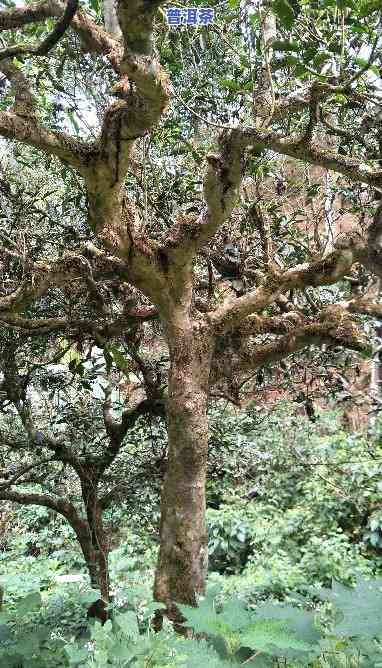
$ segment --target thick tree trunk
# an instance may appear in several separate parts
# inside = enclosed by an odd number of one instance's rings
[[[369,421],[370,427],[374,427],[382,404],[382,326],[380,322],[376,327],[375,332],[378,338],[373,347],[371,363],[371,374],[369,388],[369,394],[374,404],[373,408],[375,409],[370,412],[370,417]],[[382,292],[382,279],[378,279],[376,285],[376,299],[380,299]]]
[[[171,362],[169,378],[168,419],[168,432],[169,446],[168,465],[162,492],[161,509],[160,546],[154,589],[154,598],[165,603],[170,616],[177,617],[175,602],[197,605],[197,595],[204,592],[207,572],[207,533],[205,513],[205,483],[208,448],[208,421],[207,414],[209,375],[212,345],[211,337],[202,322],[187,323],[167,328]]]

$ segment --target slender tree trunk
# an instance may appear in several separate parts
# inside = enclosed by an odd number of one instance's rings
[[[92,547],[89,557],[88,568],[92,587],[100,590],[102,600],[108,603],[109,601],[109,581],[108,558],[108,553],[105,548],[101,549],[96,548]]]
[[[94,543],[94,535],[95,531],[90,526],[87,520],[77,520],[71,523],[76,535],[82,551],[89,574],[92,588],[100,591],[101,597],[91,604],[88,609],[87,614],[88,618],[97,618],[104,624],[108,616],[107,608],[109,601],[109,586],[108,553],[107,544],[104,538],[104,533],[102,525],[102,510],[97,507],[98,511],[97,514],[101,522],[97,532],[97,542],[102,536],[103,549],[99,549],[99,543],[95,548]]]
[[[82,491],[84,503],[86,508],[87,520],[78,521],[73,527],[80,545],[88,570],[92,587],[100,591],[102,600],[107,604],[109,601],[109,580],[108,557],[109,548],[107,538],[103,527],[102,514],[102,510],[97,501],[96,491],[89,490],[88,486],[82,483]]]
[[[154,589],[155,599],[165,603],[170,617],[177,618],[176,601],[196,606],[197,594],[204,593],[207,573],[207,533],[205,513],[205,484],[208,449],[208,423],[207,412],[209,377],[212,347],[212,339],[203,322],[186,322],[168,327],[168,337],[171,361],[169,378],[168,419],[168,432],[169,448],[168,465],[162,492],[161,509],[160,546]]]
[[[100,588],[101,596],[107,605],[109,601],[109,594],[108,543],[103,526],[102,508],[98,505],[96,488],[93,490],[87,490],[86,497],[84,494],[84,501],[86,498],[86,510],[90,530],[91,544],[90,560],[88,565],[91,578],[92,586]]]

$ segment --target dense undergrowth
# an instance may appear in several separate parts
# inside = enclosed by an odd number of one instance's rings
[[[210,570],[208,595],[197,610],[184,610],[188,623],[204,640],[179,638],[167,623],[159,634],[151,630],[150,619],[158,604],[152,601],[151,593],[157,548],[156,521],[158,514],[158,495],[142,488],[143,505],[113,508],[108,519],[113,549],[109,558],[113,597],[110,620],[104,625],[86,623],[86,608],[99,594],[90,588],[81,556],[68,526],[49,511],[37,508],[10,510],[1,536],[0,577],[5,589],[4,607],[0,615],[0,668],[43,668],[129,666],[183,667],[245,665],[266,666],[382,666],[379,637],[382,632],[382,552],[382,504],[380,500],[382,457],[382,446],[377,424],[373,433],[349,434],[342,430],[338,415],[324,412],[316,423],[294,417],[289,405],[282,405],[262,422],[255,414],[211,414],[209,501]]]

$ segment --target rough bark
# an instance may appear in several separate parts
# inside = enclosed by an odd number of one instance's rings
[[[171,362],[169,379],[168,416],[168,435],[169,443],[168,466],[163,488],[161,505],[160,548],[154,591],[156,599],[165,603],[170,614],[174,615],[174,601],[197,605],[197,595],[204,592],[207,570],[207,532],[205,514],[205,483],[208,448],[208,425],[207,412],[209,377],[212,348],[212,338],[203,321],[191,323],[186,317],[171,328],[168,333]]]

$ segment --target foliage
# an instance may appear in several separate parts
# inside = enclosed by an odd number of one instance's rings
[[[210,665],[215,668],[237,665],[256,657],[256,664],[263,667],[281,665],[290,667],[307,666],[363,666],[367,667],[378,666],[382,661],[382,647],[378,639],[382,631],[381,612],[382,608],[381,581],[360,581],[353,590],[333,582],[332,590],[324,590],[318,594],[323,601],[330,599],[333,605],[329,612],[325,608],[307,609],[302,607],[264,603],[252,608],[236,597],[221,599],[216,589],[211,589],[205,599],[201,600],[198,609],[180,606],[189,626],[197,636],[190,638],[177,637],[169,624],[165,622],[163,630],[155,635],[148,626],[144,634],[140,633],[136,611],[132,610],[117,614],[103,626],[98,622],[91,626],[89,640],[78,642],[73,639],[65,644],[66,665],[78,668],[102,667],[112,664],[121,668],[129,666],[167,668],[198,668],[202,665]],[[145,619],[149,619],[158,604],[152,603],[146,609]],[[353,614],[360,605],[360,613]]]
[[[72,638],[87,640],[90,635],[86,621],[86,608],[100,596],[98,591],[91,589],[82,562],[79,569],[73,568],[77,552],[57,556],[41,554],[37,556],[24,557],[17,553],[17,542],[14,551],[3,554],[0,563],[0,582],[5,588],[4,608],[0,618],[0,635],[1,639],[0,666],[44,668],[62,667],[70,665],[65,647],[70,645]],[[110,552],[110,573],[113,583],[113,602],[111,607],[112,613],[133,611],[141,633],[147,632],[148,621],[153,609],[151,589],[152,589],[153,565],[152,558],[146,554],[139,537],[130,532],[128,544]]]
[[[251,422],[250,416],[229,416],[230,441],[237,444],[231,458],[239,472],[235,483],[231,482],[228,488],[223,485],[222,500],[218,510],[208,510],[210,533],[211,569],[224,573],[243,573],[246,591],[252,588],[260,595],[268,593],[283,597],[288,591],[328,585],[333,577],[345,583],[351,582],[356,572],[369,574],[380,570],[380,555],[372,540],[378,530],[381,469],[382,465],[380,427],[376,424],[373,433],[350,434],[342,430],[339,412],[321,412],[316,423],[293,415],[291,404],[281,404],[258,424],[256,418]],[[232,584],[240,581],[244,587],[243,578],[233,577]],[[221,446],[223,454],[226,441],[222,437]],[[244,419],[245,429],[239,430]],[[225,430],[223,417],[221,431]]]
[[[382,661],[382,645],[377,641],[382,632],[381,612],[382,600],[381,588],[382,580],[372,581],[359,580],[355,588],[349,588],[333,581],[332,589],[319,592],[318,596],[323,600],[330,600],[333,604],[330,617],[320,621],[320,610],[307,610],[301,607],[261,603],[253,609],[248,608],[244,602],[232,597],[217,605],[208,596],[197,609],[180,606],[189,623],[198,633],[207,633],[210,638],[215,637],[214,644],[226,659],[239,663],[243,656],[243,647],[248,648],[252,657],[259,656],[259,666],[264,656],[287,659],[286,665],[326,665],[327,659],[356,661],[352,665],[378,666]],[[220,642],[216,642],[216,636],[220,637]]]
[[[355,590],[339,584],[353,582],[359,573],[369,574],[379,569],[378,547],[371,544],[369,531],[377,531],[379,480],[378,450],[380,439],[378,423],[368,438],[341,431],[338,413],[320,413],[317,423],[294,417],[291,404],[281,404],[260,423],[257,415],[230,414],[212,415],[212,457],[218,465],[218,443],[224,457],[217,477],[223,483],[219,509],[209,508],[211,590],[198,609],[184,610],[189,623],[204,640],[178,639],[168,625],[160,634],[152,634],[149,621],[155,607],[151,594],[156,548],[146,523],[139,532],[131,529],[139,520],[119,506],[111,510],[110,525],[116,528],[109,563],[113,591],[112,620],[102,627],[96,622],[88,631],[84,611],[94,594],[86,584],[59,583],[56,576],[83,572],[84,565],[64,524],[48,511],[31,508],[17,516],[14,533],[0,559],[0,572],[7,591],[0,632],[4,635],[2,665],[43,668],[117,665],[190,667],[238,665],[256,653],[257,665],[320,666],[376,666],[382,660],[378,642],[373,639],[380,633],[381,581],[359,580]],[[31,542],[40,548],[40,554],[23,556]],[[356,499],[364,512],[356,514],[350,499]],[[272,603],[271,597],[285,600],[282,606]],[[319,458],[323,466],[305,466]],[[246,498],[249,490],[257,491],[254,498]],[[320,589],[328,585],[335,578],[331,589]],[[373,457],[367,456],[373,442]]]
[[[223,506],[218,510],[210,510],[208,513],[209,525],[209,565],[211,569],[227,573],[240,572],[244,566],[248,557],[250,541],[250,537],[248,531],[248,525],[244,518],[240,517],[237,509]]]
[[[217,22],[211,27],[171,30],[157,1],[118,3],[124,50],[101,29],[104,20],[101,0],[87,0],[47,58],[24,45],[41,43],[54,26],[55,2],[23,10],[6,0],[1,57],[12,51],[17,58],[1,59],[1,97],[0,232],[1,304],[0,359],[0,499],[45,507],[25,513],[13,536],[2,540],[7,589],[2,632],[9,661],[38,665],[63,663],[160,665],[232,662],[243,647],[259,653],[257,665],[276,656],[319,654],[311,611],[265,604],[254,611],[231,598],[217,611],[208,602],[191,615],[199,631],[223,637],[224,655],[207,643],[175,640],[168,630],[154,638],[148,627],[153,604],[148,594],[156,550],[160,487],[166,467],[177,465],[164,480],[179,486],[166,495],[171,519],[179,517],[179,535],[186,512],[178,513],[179,493],[193,502],[198,481],[188,488],[188,461],[205,460],[205,443],[186,433],[190,404],[175,395],[179,381],[193,385],[184,397],[206,393],[188,374],[202,349],[214,351],[203,370],[212,396],[234,402],[285,390],[312,411],[314,394],[333,389],[333,373],[326,368],[334,363],[347,373],[357,357],[339,352],[339,345],[368,355],[371,337],[364,327],[365,314],[380,314],[380,303],[359,304],[359,295],[367,296],[372,272],[382,272],[375,246],[380,218],[365,232],[375,206],[375,189],[381,185],[380,101],[375,78],[380,76],[380,6],[375,0],[274,0],[261,3],[213,0]],[[209,503],[210,554],[216,581],[231,573],[224,589],[240,586],[249,600],[307,593],[312,602],[333,576],[344,583],[381,571],[381,435],[347,435],[335,421],[320,417],[315,425],[285,413],[276,419],[263,414],[261,403],[243,415],[211,416]],[[52,596],[54,574],[83,568],[83,560],[73,546],[74,531],[93,576],[108,589],[107,552],[115,592],[113,621],[94,626],[85,644],[80,642],[84,599],[69,588]],[[245,300],[223,300],[211,263],[227,235],[235,241]],[[351,633],[348,611],[354,599],[338,584],[325,597],[342,612],[344,619],[332,621],[331,634]],[[380,600],[362,580],[355,591],[362,599],[363,621],[378,620]],[[193,547],[186,531],[170,554],[186,564]],[[342,237],[343,205],[358,230]],[[168,456],[163,416],[178,435]],[[8,562],[17,551],[23,555],[23,580]],[[199,412],[201,433],[207,430],[206,410]],[[66,517],[73,531],[52,517],[54,512]],[[211,129],[234,124],[217,139]],[[162,537],[173,535],[162,516]],[[338,640],[324,633],[326,647]],[[181,455],[183,432],[189,452]],[[310,343],[326,345],[312,354]],[[144,518],[134,536],[130,526]],[[95,595],[85,585],[84,598]]]

